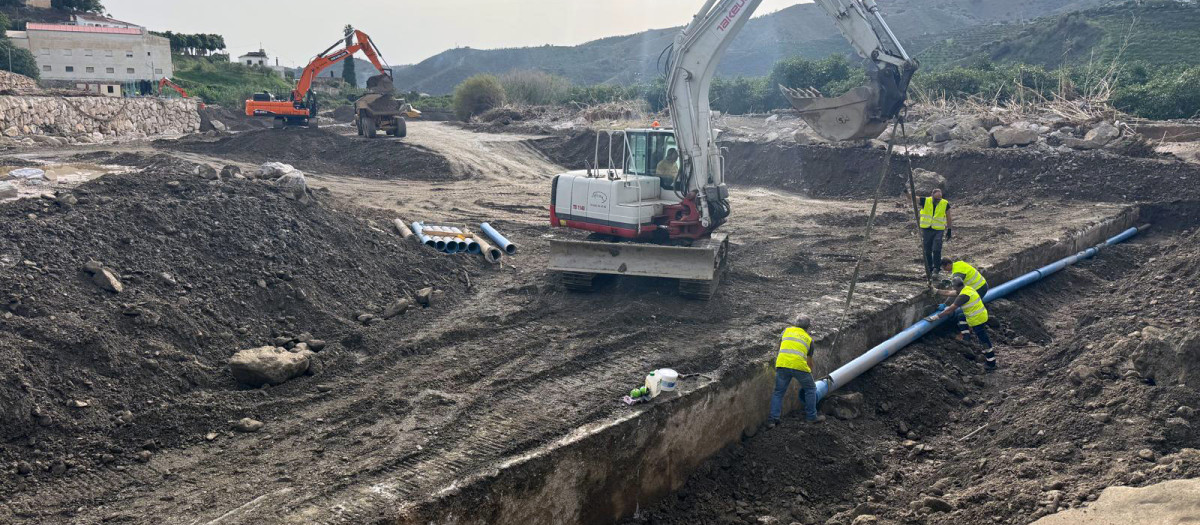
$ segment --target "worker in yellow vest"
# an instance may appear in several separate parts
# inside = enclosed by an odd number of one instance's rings
[[[978,292],[981,297],[985,297],[989,288],[987,280],[982,273],[977,270],[971,265],[961,260],[957,261],[944,256],[941,260],[941,269],[949,274],[952,279],[956,275],[962,276],[964,283]]]
[[[929,197],[924,198],[922,203],[916,205],[920,216],[920,227],[922,234],[922,242],[925,262],[927,273],[932,276],[936,276],[940,270],[939,263],[942,258],[941,254],[943,239],[947,241],[952,238],[952,220],[949,202],[943,198],[942,190],[934,188]]]
[[[807,330],[812,322],[806,316],[798,316],[792,325],[785,329],[782,335],[780,346],[776,361],[776,383],[770,406],[768,429],[778,425],[782,412],[783,398],[792,380],[796,380],[800,387],[799,397],[805,408],[807,421],[818,423],[824,421],[826,417],[817,415],[817,399],[816,386],[810,365],[812,352],[812,339]]]
[[[934,322],[952,315],[961,310],[959,318],[960,338],[964,340],[969,340],[972,333],[977,336],[985,348],[984,354],[987,372],[995,371],[997,365],[993,347],[987,332],[988,312],[980,294],[976,290],[965,284],[961,276],[955,275],[952,279],[952,284],[958,294],[952,301],[948,300],[943,311],[925,318],[929,322]]]

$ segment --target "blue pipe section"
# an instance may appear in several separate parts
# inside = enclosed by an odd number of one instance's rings
[[[418,237],[418,238],[422,244],[432,247],[436,247],[436,243],[430,236],[423,234],[423,223],[419,222],[414,222],[410,225],[412,230]]]
[[[817,382],[817,397],[819,401],[835,390],[845,385],[865,372],[884,361],[941,324],[954,318],[951,316],[932,323],[922,319],[909,327],[834,371],[827,377]],[[988,302],[1002,298],[1021,288],[1038,281],[1082,260],[1093,257],[1104,247],[1120,243],[1145,230],[1150,225],[1145,225],[1126,230],[1101,244],[1055,262],[1021,276],[989,290],[983,301]],[[939,305],[938,312],[944,308]]]
[[[480,225],[484,233],[502,250],[508,255],[512,255],[516,253],[517,249],[516,245],[512,243],[487,223],[485,222]]]

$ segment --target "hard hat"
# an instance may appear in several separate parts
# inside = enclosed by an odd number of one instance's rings
[[[654,128],[659,128],[660,126],[660,122],[657,120],[656,120],[652,123],[651,127]]]

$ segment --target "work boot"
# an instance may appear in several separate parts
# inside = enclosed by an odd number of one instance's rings
[[[812,419],[808,419],[807,422],[816,424],[824,422],[826,420],[826,416],[824,415],[818,415],[816,418]]]
[[[766,430],[770,430],[774,428],[779,425],[780,421],[775,419],[769,419],[765,426]]]

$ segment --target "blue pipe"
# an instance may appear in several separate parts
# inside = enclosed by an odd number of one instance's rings
[[[833,391],[845,385],[876,365],[884,361],[952,317],[947,317],[932,323],[921,319],[914,324],[834,371],[827,377],[817,382],[817,397],[819,401]],[[1093,257],[1104,247],[1120,243],[1147,229],[1150,225],[1144,225],[1126,230],[1101,244],[1055,262],[1021,276],[989,290],[983,301],[988,302],[1002,298],[1023,287],[1038,281],[1079,261]]]
[[[485,222],[480,225],[485,234],[502,250],[508,255],[512,255],[516,253],[517,249],[516,245],[512,243],[503,236],[486,222]]]

